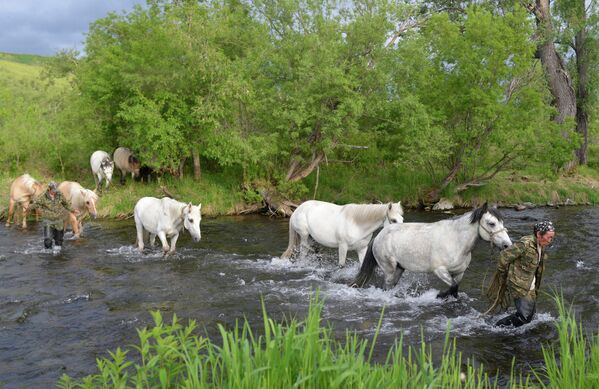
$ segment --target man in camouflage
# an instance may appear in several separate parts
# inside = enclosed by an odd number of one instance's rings
[[[496,323],[497,326],[511,326],[518,327],[531,321],[535,312],[537,293],[540,286],[546,260],[545,248],[551,243],[555,235],[553,224],[549,220],[534,224],[533,231],[534,235],[525,236],[508,248],[501,252],[496,272],[486,294],[493,303],[487,313],[499,306],[508,308],[510,299],[514,300],[516,312],[503,318]]]
[[[68,217],[70,213],[78,214],[78,211],[73,209],[69,203],[57,189],[57,184],[54,182],[50,182],[46,192],[31,204],[30,209],[38,209],[41,211],[43,220],[44,242],[45,248],[53,248],[53,243],[59,248],[62,246],[64,234],[64,222]]]

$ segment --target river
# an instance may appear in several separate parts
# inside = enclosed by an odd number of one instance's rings
[[[435,298],[437,292],[446,288],[435,276],[406,272],[394,290],[384,291],[373,286],[363,289],[351,289],[344,284],[359,271],[355,253],[351,252],[347,267],[339,269],[336,264],[336,250],[321,250],[319,254],[292,263],[278,258],[287,246],[287,220],[257,216],[204,218],[201,225],[202,240],[195,244],[186,232],[180,237],[175,255],[164,260],[158,249],[140,255],[133,247],[135,228],[133,221],[87,221],[80,240],[67,240],[60,254],[43,249],[41,225],[32,222],[27,230],[0,226],[0,387],[52,387],[63,373],[78,378],[96,371],[96,358],[109,356],[106,351],[137,343],[136,329],[152,324],[150,310],[161,310],[168,320],[175,312],[182,320],[195,319],[199,325],[198,334],[207,335],[218,343],[217,323],[233,326],[236,320],[245,316],[256,330],[261,326],[261,298],[265,301],[269,314],[276,320],[292,316],[304,318],[310,298],[317,289],[325,302],[323,317],[332,324],[339,339],[343,339],[346,328],[371,338],[384,306],[385,312],[376,351],[378,360],[382,360],[402,331],[405,344],[417,345],[423,335],[437,353],[441,350],[449,320],[459,351],[477,364],[482,362],[490,372],[500,370],[500,384],[505,384],[513,356],[517,356],[516,369],[525,371],[542,363],[541,346],[554,343],[558,338],[554,323],[558,313],[550,295],[539,298],[535,320],[519,329],[498,329],[491,324],[503,315],[482,316],[488,303],[481,298],[481,279],[491,277],[497,252],[491,250],[488,243],[479,241],[473,253],[473,260],[461,283],[459,298],[442,301]],[[501,209],[512,241],[530,233],[535,220],[551,219],[558,233],[549,253],[542,289],[561,291],[586,329],[595,332],[599,316],[599,208],[587,207],[534,208],[520,212],[509,209]],[[449,217],[443,213],[406,211],[405,222],[430,222]]]

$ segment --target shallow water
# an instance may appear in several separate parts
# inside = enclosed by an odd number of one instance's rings
[[[405,344],[417,344],[423,336],[437,350],[441,350],[449,320],[459,349],[465,356],[485,365],[491,371],[500,370],[501,382],[505,382],[513,355],[517,356],[517,368],[525,370],[542,362],[541,347],[557,340],[554,324],[557,313],[550,296],[540,296],[534,321],[516,330],[497,329],[491,324],[502,316],[483,317],[488,302],[481,299],[481,282],[492,275],[494,264],[488,243],[479,242],[473,253],[473,259],[460,287],[459,299],[437,300],[435,295],[446,287],[432,275],[405,273],[395,290],[385,291],[371,286],[365,289],[351,289],[344,284],[359,271],[355,253],[351,253],[346,269],[336,267],[336,251],[324,249],[317,255],[291,263],[278,257],[287,246],[287,221],[259,216],[206,219],[202,220],[202,241],[194,244],[187,232],[179,239],[177,253],[165,260],[157,249],[140,254],[131,246],[136,237],[133,220],[86,222],[81,240],[66,240],[64,249],[59,253],[43,249],[41,225],[32,223],[26,231],[0,226],[0,387],[51,387],[64,372],[77,378],[96,372],[95,359],[118,347],[137,343],[136,328],[152,324],[150,310],[161,310],[168,319],[175,312],[179,318],[198,320],[200,334],[207,334],[218,342],[217,324],[234,325],[236,319],[247,317],[255,329],[261,326],[261,297],[274,320],[292,316],[303,318],[307,311],[310,297],[318,288],[325,301],[323,317],[332,323],[339,338],[349,329],[368,337],[372,336],[384,306],[385,312],[376,356],[382,360],[402,330]],[[535,220],[552,219],[557,229],[557,237],[550,252],[542,287],[544,291],[561,290],[567,302],[574,302],[573,306],[587,330],[594,331],[599,318],[599,253],[595,248],[599,241],[599,208],[563,207],[558,209],[542,208],[520,212],[502,209],[512,241],[529,233]],[[406,212],[405,222],[440,220],[451,216],[441,213]]]

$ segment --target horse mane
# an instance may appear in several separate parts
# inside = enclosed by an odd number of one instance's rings
[[[478,223],[486,212],[488,212],[495,217],[500,221],[503,221],[503,217],[502,215],[496,207],[488,207],[485,202],[485,204],[484,205],[473,210],[470,216],[470,222],[471,224]]]
[[[343,211],[347,214],[348,218],[359,224],[369,223],[381,221],[386,214],[388,204],[348,204],[343,207]]]

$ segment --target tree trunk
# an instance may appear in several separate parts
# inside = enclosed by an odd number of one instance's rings
[[[291,163],[286,178],[288,181],[295,182],[300,180],[308,176],[320,163],[325,157],[324,151],[313,152],[312,158],[310,162],[307,166],[302,166],[296,159]]]
[[[575,36],[575,45],[576,61],[578,76],[578,83],[576,93],[577,102],[576,121],[576,130],[581,135],[582,143],[576,153],[579,164],[587,164],[588,134],[588,118],[589,116],[587,111],[589,106],[588,97],[589,69],[589,58],[587,34],[585,23],[580,30]],[[586,12],[584,8],[584,1],[580,1],[581,10],[579,10],[584,20],[586,21]]]
[[[425,195],[424,200],[429,203],[436,202],[439,198],[439,194],[452,182],[462,166],[462,160],[458,159],[454,164],[450,172],[446,176],[441,184],[436,188],[430,191]]]
[[[201,166],[199,150],[195,147],[193,147],[192,150],[193,165],[194,175],[194,180],[199,181],[201,178]]]
[[[554,104],[558,111],[558,116],[554,119],[558,123],[562,123],[568,118],[574,118],[576,114],[576,98],[569,75],[561,57],[556,50],[553,38],[553,30],[551,18],[549,0],[536,0],[535,13],[538,29],[541,35],[541,41],[538,47],[538,53],[546,73],[550,89],[554,99]]]
[[[187,157],[183,157],[180,161],[178,168],[177,175],[178,173],[178,178],[182,179],[184,175],[184,170],[185,164]]]

